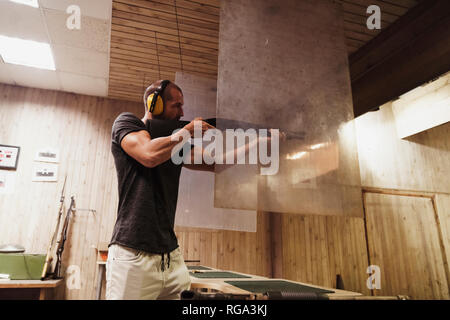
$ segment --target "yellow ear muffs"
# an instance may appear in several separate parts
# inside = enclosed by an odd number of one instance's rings
[[[148,111],[154,115],[158,115],[163,113],[164,109],[164,103],[162,97],[161,97],[164,91],[164,90],[170,82],[169,80],[163,80],[160,85],[161,86],[157,89],[156,89],[154,93],[149,95],[147,99],[147,101]]]
[[[155,97],[155,93],[150,95],[149,95],[147,99],[147,105],[149,110],[148,111],[152,113],[154,115],[158,115],[163,113],[164,107],[163,99],[158,95]],[[156,101],[155,101],[153,105],[153,99],[155,98]]]

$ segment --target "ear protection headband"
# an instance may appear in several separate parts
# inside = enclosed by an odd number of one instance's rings
[[[155,91],[154,93],[150,94],[147,98],[147,103],[148,111],[154,115],[158,115],[163,113],[164,109],[164,103],[162,97],[162,95],[165,89],[170,82],[169,80],[163,80],[160,85]]]

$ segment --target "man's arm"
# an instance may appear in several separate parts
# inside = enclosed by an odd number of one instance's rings
[[[271,150],[271,136],[267,137],[258,137],[240,147],[230,151],[222,155],[222,164],[208,164],[204,162],[205,157],[211,159],[214,157],[210,154],[206,153],[202,147],[196,146],[191,150],[191,164],[184,164],[184,167],[191,170],[206,171],[219,173],[236,164],[239,156],[245,156],[246,157],[253,148],[257,148],[258,143],[267,143],[267,150],[270,154]],[[194,164],[194,151],[199,152],[202,156],[202,164]],[[281,142],[286,140],[286,134],[283,132],[279,132],[278,136]],[[226,159],[233,154],[233,164],[226,164]]]
[[[256,148],[259,142],[263,140],[269,143],[270,141],[270,137],[259,137],[255,139],[238,148],[236,148],[227,152],[222,155],[222,164],[208,164],[204,162],[205,157],[210,159],[214,158],[212,155],[207,153],[203,148],[196,146],[191,150],[191,164],[183,164],[187,169],[201,171],[216,172],[220,172],[225,170],[230,167],[235,165],[239,156],[247,156],[249,152],[252,148]],[[202,164],[194,164],[194,156],[195,152],[199,152],[202,156]],[[229,156],[233,155],[233,164],[226,164],[226,160]],[[208,162],[212,162],[212,160]]]
[[[153,168],[170,159],[172,154],[172,150],[183,138],[183,132],[181,130],[167,137],[151,138],[149,132],[145,130],[135,132],[131,132],[124,137],[121,142],[121,146],[123,150],[137,161],[146,167]],[[196,119],[184,127],[184,128],[192,134],[194,129],[194,121],[199,121]],[[202,131],[205,131],[213,127],[202,121]]]
[[[215,164],[210,164],[204,163],[204,150],[203,148],[198,146],[194,146],[191,150],[191,164],[184,164],[183,166],[188,169],[197,171],[201,171],[214,172],[215,170]],[[202,163],[200,164],[194,164],[194,156],[195,152],[199,152],[202,156]]]
[[[137,161],[146,167],[152,168],[170,159],[172,148],[180,141],[181,137],[174,137],[170,136],[151,139],[150,134],[145,130],[134,132],[128,134],[122,139],[121,146],[123,150]]]

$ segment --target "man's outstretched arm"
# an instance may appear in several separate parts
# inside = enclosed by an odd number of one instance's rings
[[[153,168],[170,159],[174,147],[176,147],[183,138],[183,133],[181,130],[169,136],[156,138],[152,139],[148,131],[144,130],[141,130],[136,132],[132,132],[128,134],[122,139],[121,144],[122,149],[130,156],[143,165],[150,168]],[[183,128],[193,134],[194,122],[198,121],[200,120],[195,119]],[[205,122],[200,121],[203,132],[213,127]]]

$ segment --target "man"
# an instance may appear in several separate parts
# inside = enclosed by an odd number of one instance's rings
[[[171,162],[171,151],[182,139],[181,131],[166,137],[151,138],[147,125],[149,119],[179,120],[183,115],[183,94],[180,88],[171,82],[159,80],[150,86],[144,94],[145,116],[141,119],[130,113],[123,113],[115,120],[112,130],[112,151],[117,172],[119,192],[119,202],[117,219],[110,244],[106,269],[106,299],[179,299],[181,291],[190,289],[190,278],[173,230],[178,193],[178,188],[181,166]],[[150,112],[147,97],[159,90],[163,105],[162,114],[155,115]],[[214,127],[197,118],[184,127],[192,136],[194,132],[194,123],[201,124],[202,132]],[[192,169],[213,170],[215,167],[200,164],[186,166]]]

